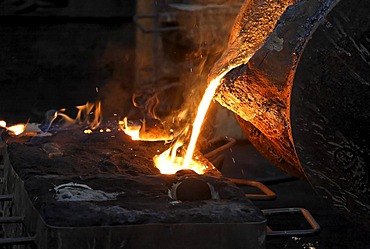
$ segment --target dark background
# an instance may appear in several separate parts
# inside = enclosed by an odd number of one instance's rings
[[[114,1],[96,0],[92,1],[62,0],[26,1],[2,0],[0,6],[0,119],[4,119],[9,123],[26,122],[29,118],[33,121],[42,121],[46,111],[52,109],[69,108],[99,99],[107,100],[106,115],[117,113],[123,117],[127,113],[135,79],[135,64],[139,58],[135,56],[137,29],[133,21],[136,5],[134,0],[118,0]],[[308,183],[299,180],[287,178],[287,181],[275,182],[267,184],[278,194],[277,200],[272,202],[255,202],[259,208],[288,207],[303,207],[309,209],[322,227],[322,232],[318,235],[307,237],[290,237],[268,240],[266,248],[300,248],[304,249],[331,248],[358,248],[363,249],[370,248],[370,232],[336,214],[312,189]],[[226,176],[240,177],[261,180],[271,177],[287,177],[259,155],[248,143],[243,143],[229,153],[222,173]],[[279,222],[284,225],[285,220]]]
[[[5,119],[8,123],[21,122],[26,122],[28,118],[35,121],[41,121],[45,112],[51,109],[69,108],[83,104],[87,101],[93,101],[109,97],[119,99],[117,95],[110,92],[129,91],[134,81],[134,64],[135,30],[132,18],[135,13],[135,1],[131,0],[125,1],[88,1],[89,5],[81,1],[14,1],[6,0],[0,2],[0,119]]]

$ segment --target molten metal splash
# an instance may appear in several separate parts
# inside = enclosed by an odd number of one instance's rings
[[[169,149],[165,151],[161,154],[154,157],[153,159],[156,166],[160,171],[163,174],[174,174],[178,171],[184,169],[189,169],[199,174],[203,174],[209,167],[210,166],[204,165],[198,161],[191,159],[190,158],[190,162],[187,167],[184,167],[184,157],[180,157],[176,155],[178,150],[182,145],[183,147],[183,143],[179,141],[176,141],[174,145]]]

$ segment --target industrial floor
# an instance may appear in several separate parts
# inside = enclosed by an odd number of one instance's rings
[[[267,249],[354,249],[370,249],[370,232],[357,224],[349,222],[345,218],[338,214],[330,207],[326,203],[322,198],[318,196],[312,188],[309,183],[297,179],[291,178],[270,163],[260,155],[256,149],[248,142],[239,143],[226,153],[226,158],[223,165],[222,172],[225,176],[255,180],[263,182],[278,195],[275,201],[254,201],[255,205],[261,209],[291,207],[301,207],[307,209],[321,226],[321,232],[315,235],[307,236],[294,236],[275,238],[267,238]],[[296,221],[287,219],[283,216],[278,222],[283,228],[286,223],[288,228]],[[302,221],[297,220],[298,223]]]

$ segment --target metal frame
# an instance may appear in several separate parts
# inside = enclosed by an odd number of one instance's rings
[[[321,231],[321,227],[320,226],[313,217],[309,211],[303,208],[279,208],[275,209],[267,209],[261,210],[262,212],[265,216],[280,215],[285,214],[283,215],[290,214],[288,215],[301,214],[303,216],[311,227],[311,229],[305,229],[295,230],[297,229],[290,230],[286,230],[276,231],[272,230],[269,226],[265,227],[267,228],[267,236],[293,236],[312,235],[316,234]]]

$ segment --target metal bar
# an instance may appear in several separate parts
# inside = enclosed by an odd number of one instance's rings
[[[257,188],[263,192],[263,194],[245,194],[245,196],[252,200],[272,200],[276,199],[276,194],[270,189],[267,186],[260,182],[249,180],[233,178],[227,178],[234,183],[239,186],[249,186]]]
[[[8,201],[12,201],[13,199],[13,195],[0,195],[0,202]]]
[[[280,208],[276,209],[269,209],[261,210],[265,216],[278,215],[285,214],[283,215],[290,214],[302,214],[311,227],[311,229],[305,229],[295,230],[297,229],[290,230],[274,231],[273,229],[272,231],[270,227],[267,227],[267,235],[270,236],[293,236],[312,235],[318,233],[321,229],[320,225],[319,225],[310,213],[309,211],[303,208]]]
[[[212,151],[205,154],[204,157],[211,161],[213,157],[214,158],[217,157],[220,153],[230,148],[236,144],[236,139],[230,137],[224,136],[220,137],[218,137],[209,141],[210,146],[211,145],[222,141],[228,142],[227,143],[217,148]]]
[[[16,216],[14,217],[0,217],[0,224],[3,223],[22,223],[24,219],[23,217]]]
[[[0,245],[4,246],[5,245],[14,245],[29,244],[33,243],[35,239],[35,237],[20,237],[16,238],[0,238]]]

